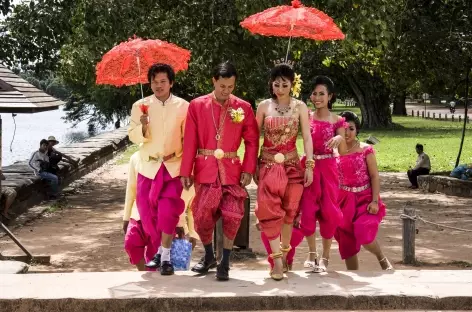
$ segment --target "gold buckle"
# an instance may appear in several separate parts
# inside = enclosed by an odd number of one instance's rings
[[[279,164],[283,163],[285,161],[285,157],[284,154],[280,153],[276,153],[278,154],[275,154],[274,159],[275,162]]]
[[[215,158],[218,159],[222,159],[225,155],[224,151],[221,149],[216,149],[213,154],[214,154]]]

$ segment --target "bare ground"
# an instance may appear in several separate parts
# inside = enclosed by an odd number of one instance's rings
[[[46,203],[42,208],[49,208],[41,217],[20,226],[13,226],[13,232],[34,255],[51,255],[51,266],[35,265],[29,270],[41,272],[114,271],[133,270],[123,249],[122,216],[127,169],[127,165],[117,165],[112,162],[76,182],[63,203],[54,205]],[[429,221],[466,229],[472,229],[472,199],[468,199],[437,194],[425,193],[408,189],[406,174],[381,174],[382,182],[382,196],[388,207],[388,214],[381,226],[378,238],[386,254],[397,269],[410,269],[414,267],[402,265],[402,221],[399,217],[407,201],[417,209],[417,214]],[[417,226],[418,232],[416,239],[416,254],[420,268],[435,269],[470,269],[472,265],[472,233],[446,229],[418,222]],[[267,265],[265,251],[254,224],[255,219],[252,211],[250,245],[258,258],[233,262],[234,267],[248,269],[264,269]],[[361,270],[378,270],[379,266],[374,256],[363,250],[359,255]],[[22,255],[21,250],[5,235],[0,241],[0,250],[3,255]],[[336,242],[333,242],[330,266],[331,270],[344,270],[344,265],[338,254]],[[304,241],[297,250],[294,270],[301,269],[308,248]],[[202,245],[197,245],[193,259],[198,260],[202,254]],[[250,185],[251,207],[254,207],[255,185]]]

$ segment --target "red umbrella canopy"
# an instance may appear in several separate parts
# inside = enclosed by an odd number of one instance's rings
[[[290,37],[300,37],[317,40],[328,40],[343,39],[346,37],[330,17],[321,11],[315,8],[303,6],[300,0],[293,0],[290,6],[280,6],[274,7],[253,15],[247,18],[239,24],[243,27],[247,29],[252,33],[267,36]]]
[[[108,84],[116,86],[131,85],[139,83],[148,83],[147,73],[149,68],[156,63],[163,63],[172,66],[175,72],[187,70],[191,52],[178,46],[161,40],[144,40],[140,38],[130,38],[128,41],[120,43],[105,54],[102,59],[96,66],[96,84]]]

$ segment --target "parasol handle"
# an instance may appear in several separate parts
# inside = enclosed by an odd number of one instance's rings
[[[140,62],[139,54],[137,54],[136,59],[137,57],[137,61],[138,67],[139,77],[141,78]],[[141,92],[142,100],[144,100],[143,91],[143,89],[141,81],[140,82],[140,88]]]
[[[287,64],[288,60],[288,57],[290,49],[291,41],[292,36],[290,36],[288,44],[287,52],[286,53],[285,61]]]
[[[286,64],[288,61],[288,57],[290,49],[291,42],[292,36],[290,36],[289,39],[287,50],[286,56],[285,59]],[[290,33],[292,33],[294,26],[293,21],[291,25]]]

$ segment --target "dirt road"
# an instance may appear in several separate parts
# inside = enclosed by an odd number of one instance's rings
[[[52,255],[52,262],[50,266],[34,266],[29,271],[60,271],[64,272],[83,271],[120,271],[133,270],[123,250],[122,215],[127,169],[127,165],[116,165],[111,162],[75,183],[75,189],[67,195],[65,204],[61,207],[53,206],[41,217],[13,231],[34,254]],[[472,200],[411,190],[406,188],[408,182],[404,174],[382,174],[382,196],[388,207],[388,214],[381,226],[378,238],[387,255],[397,269],[412,268],[398,264],[402,258],[402,222],[399,217],[406,202],[410,201],[424,219],[431,221],[461,228],[472,229]],[[442,229],[436,226],[419,223],[416,244],[416,256],[422,263],[422,268],[435,269],[471,269],[472,255],[471,233]],[[234,263],[235,267],[249,269],[263,269],[267,266],[264,249],[255,226],[251,226],[251,246],[258,258]],[[377,270],[379,266],[374,257],[365,251],[361,251],[360,258],[361,270]],[[22,254],[20,250],[6,236],[0,239],[0,249],[3,255]],[[344,265],[337,252],[337,246],[334,241],[330,269],[335,270],[344,270]],[[294,269],[301,269],[308,249],[304,241],[297,251]],[[249,190],[252,208],[254,208],[255,185],[250,185]],[[202,254],[202,246],[198,245],[194,253],[194,260],[198,260]],[[254,213],[251,222],[255,223]]]

